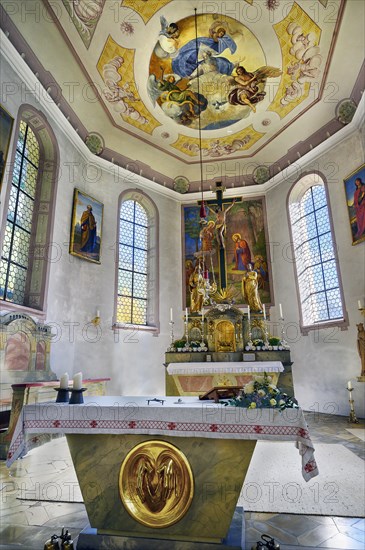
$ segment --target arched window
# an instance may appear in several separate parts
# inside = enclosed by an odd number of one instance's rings
[[[294,253],[296,276],[298,286],[302,328],[318,327],[318,325],[344,323],[344,311],[339,269],[330,218],[326,189],[322,178],[317,174],[309,174],[300,179],[294,186],[289,195],[289,212]]]
[[[25,105],[20,108],[17,127],[18,131],[17,138],[13,154],[7,192],[7,213],[2,230],[3,237],[1,250],[0,271],[0,299],[7,303],[10,309],[25,307],[45,312],[45,293],[49,264],[48,257],[53,217],[54,201],[58,167],[58,150],[53,132],[42,114],[30,106]]]
[[[149,197],[142,192],[133,190],[124,192],[121,197],[119,207],[118,256],[118,270],[116,280],[116,298],[115,327],[120,328],[134,326],[158,332],[158,250],[157,246],[158,240],[158,220],[157,209]]]

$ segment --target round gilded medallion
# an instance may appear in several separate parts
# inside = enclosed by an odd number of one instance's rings
[[[194,493],[194,482],[191,467],[185,455],[176,447],[165,441],[151,440],[136,445],[126,456],[120,468],[119,483],[119,491],[121,499],[128,513],[138,522],[151,528],[163,528],[178,522],[187,512],[191,504]]]

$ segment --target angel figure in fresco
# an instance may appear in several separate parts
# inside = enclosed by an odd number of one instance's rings
[[[224,22],[219,21],[214,23],[209,30],[209,37],[200,37],[191,40],[181,47],[172,61],[172,68],[173,72],[179,75],[183,78],[188,77],[196,70],[198,66],[203,60],[199,60],[199,51],[202,45],[209,48],[217,55],[222,53],[228,48],[233,55],[237,48],[235,41],[227,34]],[[217,71],[222,74],[230,75],[234,68],[234,63],[223,57],[215,57]]]
[[[154,51],[155,55],[160,58],[170,58],[174,57],[177,53],[178,47],[178,39],[180,35],[180,31],[176,23],[171,23],[169,24],[164,16],[160,16],[161,29]]]
[[[228,100],[231,105],[247,105],[251,108],[253,112],[256,112],[255,104],[256,104],[263,100],[266,94],[264,90],[267,78],[274,78],[279,76],[283,73],[281,70],[274,67],[266,66],[261,67],[253,72],[248,72],[243,66],[239,65],[236,69],[236,76],[231,79],[233,84],[239,84],[228,93]]]
[[[149,76],[147,85],[148,93],[155,106],[157,100],[164,112],[173,119],[179,119],[181,123],[189,124],[195,118],[199,117],[199,112],[205,110],[207,106],[207,101],[205,97],[182,85],[179,87],[178,83],[181,79],[178,75],[170,74],[162,77],[162,79],[157,79],[154,74]]]

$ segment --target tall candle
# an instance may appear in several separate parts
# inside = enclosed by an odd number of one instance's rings
[[[187,323],[188,321],[188,308],[186,308],[185,311],[185,317]]]
[[[249,322],[250,320],[250,307],[248,304],[248,312],[247,310],[248,317]]]
[[[358,309],[361,310],[362,308],[362,304],[360,300],[358,300]]]
[[[263,312],[264,320],[266,320],[266,313],[265,304],[263,304]]]
[[[173,322],[173,310],[171,306],[170,309],[170,322]]]
[[[98,308],[96,311],[96,317],[99,318],[100,318],[100,311]]]
[[[73,377],[73,389],[80,390],[82,387],[82,373],[80,372],[78,373],[76,373]]]
[[[69,376],[67,372],[60,377],[60,388],[63,389],[67,389],[69,384]]]
[[[352,388],[352,386],[351,381],[350,379],[347,383],[347,387],[350,391]]]
[[[280,318],[283,318],[283,314],[282,305],[283,304],[279,303],[279,310]]]

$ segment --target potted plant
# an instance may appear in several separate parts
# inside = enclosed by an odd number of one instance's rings
[[[274,337],[270,337],[268,341],[269,341],[270,347],[271,345],[274,350],[277,350],[281,342],[280,338]]]

